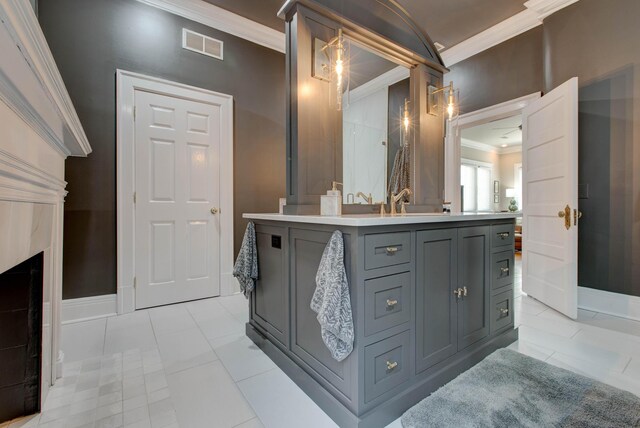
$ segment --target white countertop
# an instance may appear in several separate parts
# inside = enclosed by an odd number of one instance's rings
[[[520,217],[522,213],[480,213],[446,214],[433,213],[425,214],[409,214],[393,216],[388,214],[383,217],[378,214],[357,214],[337,216],[303,215],[292,215],[264,213],[244,213],[243,218],[255,220],[262,220],[319,224],[342,226],[376,226],[410,224],[427,223],[453,222],[462,221],[487,220],[510,219]]]

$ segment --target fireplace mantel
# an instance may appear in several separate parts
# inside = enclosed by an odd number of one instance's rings
[[[62,248],[63,210],[66,186],[64,179],[64,161],[69,156],[87,156],[92,150],[30,3],[26,0],[3,0],[0,5],[0,119],[0,273],[40,252],[44,252],[42,353],[42,402],[58,375],[61,295],[62,289]]]

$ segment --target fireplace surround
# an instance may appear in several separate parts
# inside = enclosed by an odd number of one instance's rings
[[[41,337],[27,354],[38,355],[39,385],[33,386],[33,376],[23,380],[38,391],[24,409],[25,413],[34,412],[45,399],[49,388],[58,378],[61,359],[59,354],[60,315],[62,280],[62,247],[63,207],[65,195],[64,166],[67,156],[88,156],[91,148],[50,51],[30,3],[23,0],[3,0],[0,4],[0,119],[0,275],[13,268],[19,269],[25,261],[33,262],[35,256],[41,273],[37,274],[38,280],[32,282],[41,299],[30,312],[38,311]],[[20,379],[10,377],[15,374],[0,368],[0,386],[19,385]],[[0,408],[0,423],[15,413],[2,414]],[[0,396],[0,405],[5,402]],[[0,349],[4,349],[0,338]]]

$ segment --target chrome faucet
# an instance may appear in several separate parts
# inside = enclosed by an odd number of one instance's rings
[[[410,196],[413,194],[409,188],[406,188],[402,190],[396,195],[395,193],[391,193],[391,215],[398,215],[397,208],[397,203],[406,196]],[[406,213],[405,208],[405,204],[403,200],[402,205],[401,213]]]
[[[361,197],[366,201],[366,203],[370,205],[373,204],[373,198],[371,194],[371,192],[369,195],[365,195],[363,192],[359,192],[356,194],[356,198]]]

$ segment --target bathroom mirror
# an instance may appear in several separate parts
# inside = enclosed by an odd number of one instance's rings
[[[371,49],[345,37],[346,72],[341,110],[342,124],[343,204],[370,204],[388,201],[389,183],[392,179],[395,158],[402,146],[403,139],[408,144],[402,133],[405,103],[410,98],[409,69],[393,62]],[[396,168],[396,174],[403,174],[402,168]],[[406,159],[408,164],[408,149]]]

